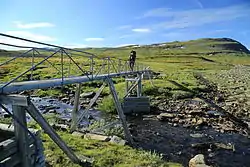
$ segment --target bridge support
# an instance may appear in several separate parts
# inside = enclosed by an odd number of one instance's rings
[[[72,119],[71,126],[71,131],[74,130],[77,123],[77,117],[79,109],[79,102],[81,89],[81,85],[82,84],[78,83],[76,85],[75,97],[74,102],[74,107],[71,114]]]
[[[27,133],[25,133],[23,128],[27,128],[25,110],[30,114],[32,118],[36,121],[49,136],[61,149],[70,159],[72,161],[75,163],[83,165],[88,166],[90,165],[89,158],[81,156],[84,160],[80,160],[74,153],[66,144],[44,118],[37,108],[34,105],[27,96],[13,95],[8,96],[0,95],[0,103],[3,104],[12,104],[13,106],[13,110],[14,114],[23,125],[25,127],[20,127],[20,125],[16,123],[14,124],[15,126],[15,134],[17,138],[19,147],[17,147],[21,149],[20,151],[22,158],[24,158],[22,163],[24,167],[29,167],[31,162],[28,158],[26,153],[27,137]]]
[[[143,96],[142,95],[142,73],[138,73],[136,78],[126,78],[126,90],[125,95],[123,100],[124,100],[122,105],[123,107],[124,114],[139,113],[146,113],[150,112],[150,104],[149,97]],[[133,90],[136,90],[136,95],[133,96],[135,97],[131,97]],[[132,85],[131,83],[132,81]]]
[[[118,114],[123,126],[124,130],[125,137],[132,146],[134,144],[131,133],[130,132],[127,126],[126,119],[125,120],[125,115],[124,115],[122,107],[117,94],[115,88],[115,87],[111,78],[107,77],[107,79],[106,80],[109,86],[111,94],[112,94],[113,99],[115,103],[116,111],[117,109]]]
[[[84,118],[85,116],[85,118],[89,116],[88,115],[89,110],[94,104],[98,98],[105,87],[106,85],[105,81],[103,84],[96,93],[94,97],[91,99],[89,104],[86,108],[80,115],[78,118],[73,118],[78,120],[72,122],[71,128],[71,132],[75,131],[77,127]],[[77,95],[78,100],[79,102],[79,98]]]
[[[143,96],[142,95],[142,74],[138,73],[136,78],[126,78],[125,81],[126,88],[125,89],[125,97],[127,97],[132,94],[132,91],[135,90],[136,87],[137,93],[136,91],[137,97]],[[132,82],[132,84],[129,83]]]
[[[18,123],[15,119],[14,122],[14,128],[15,138],[17,142],[17,147],[19,151],[19,157],[21,157],[21,163],[22,167],[31,167],[31,160],[29,156],[29,151],[28,146],[29,148],[28,138],[28,134],[23,127],[18,124],[20,123],[26,127],[27,127],[26,117],[26,113],[25,108],[24,106],[12,105],[13,113],[14,116],[19,119],[19,121]]]

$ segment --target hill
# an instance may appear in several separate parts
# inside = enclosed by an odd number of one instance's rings
[[[250,54],[250,52],[244,45],[237,41],[229,38],[204,38],[202,39],[193,40],[187,41],[178,41],[161,43],[145,45],[132,45],[114,48],[90,48],[80,49],[82,50],[97,54],[97,55],[102,56],[112,55],[113,56],[119,56],[123,55],[127,57],[128,54],[132,49],[137,51],[140,56],[147,57],[153,57],[176,56],[174,55],[182,56],[186,56],[190,55],[195,56],[204,56],[206,55],[211,56],[221,54],[234,54],[238,55],[245,54]]]
[[[208,55],[210,56],[220,54],[249,54],[250,56],[250,51],[242,44],[234,39],[226,38],[204,38],[200,39],[186,41],[179,41],[160,43],[145,45],[130,45],[121,47],[107,48],[108,47],[100,48],[76,48],[79,50],[90,52],[95,54],[101,57],[106,56],[127,56],[131,49],[135,50],[144,57],[161,56],[172,55],[170,56],[179,55],[203,55]],[[0,49],[0,56],[9,56],[17,54],[15,51],[8,51]]]

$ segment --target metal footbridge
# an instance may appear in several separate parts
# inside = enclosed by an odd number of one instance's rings
[[[94,54],[80,49],[73,49],[22,38],[0,33],[0,45],[7,47],[14,47],[19,49],[14,52],[10,51],[0,50],[0,107],[10,114],[14,120],[15,136],[19,150],[21,159],[21,166],[31,167],[31,158],[26,156],[29,152],[27,142],[29,135],[26,120],[26,111],[36,121],[49,136],[73,162],[86,166],[90,163],[87,157],[79,158],[66,144],[51,126],[31,101],[29,96],[20,95],[19,92],[40,89],[45,89],[56,87],[62,87],[69,84],[77,84],[75,94],[74,107],[72,114],[71,131],[76,130],[78,125],[97,99],[104,87],[108,85],[115,104],[115,106],[124,129],[125,138],[132,146],[133,140],[126,123],[126,119],[113,82],[112,78],[132,75],[137,78],[131,80],[136,82],[129,87],[126,81],[127,97],[137,86],[137,95],[141,97],[141,88],[142,90],[141,80],[144,74],[149,74],[150,69],[137,61],[131,70],[128,61],[112,56],[107,57]],[[85,112],[79,113],[79,96],[82,83],[87,82],[96,81],[98,80],[103,81],[103,85],[99,89],[95,96],[90,102]],[[20,46],[4,42],[13,40],[18,40],[29,46]],[[12,113],[5,106],[6,104],[12,104]],[[20,74],[15,72],[20,70]],[[2,40],[4,38],[9,40]]]
[[[80,50],[72,49],[67,48],[55,45],[49,44],[12,36],[0,33],[0,36],[8,38],[15,40],[19,40],[31,43],[31,45],[40,45],[43,47],[35,47],[19,46],[6,43],[1,43],[0,39],[0,46],[2,45],[20,48],[21,49],[28,49],[23,52],[18,51],[18,52],[11,55],[9,59],[4,61],[5,62],[0,62],[0,68],[5,68],[26,57],[25,62],[30,58],[30,66],[25,66],[27,69],[16,76],[12,78],[5,83],[0,83],[0,94],[6,94],[15,92],[19,92],[27,90],[38,89],[47,89],[45,88],[60,86],[69,84],[80,83],[98,80],[102,80],[108,77],[112,78],[121,76],[125,76],[133,74],[144,73],[150,71],[147,67],[140,63],[136,62],[133,71],[130,69],[129,62],[116,57],[99,57],[94,54]],[[36,73],[35,72],[41,65],[44,69],[44,65],[49,66],[54,70],[48,71],[51,76],[56,72],[56,78],[50,79],[39,79],[39,80],[35,77]],[[27,76],[31,76],[27,80]],[[23,63],[27,64],[28,62]],[[18,64],[19,66],[22,64]]]

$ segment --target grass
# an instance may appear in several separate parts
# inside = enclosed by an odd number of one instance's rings
[[[162,46],[155,45],[149,46],[145,46],[138,48],[128,47],[108,49],[106,48],[98,49],[90,48],[82,50],[97,54],[100,57],[111,56],[118,57],[126,61],[129,53],[133,48],[137,51],[138,55],[137,61],[145,64],[151,67],[155,71],[161,73],[161,76],[153,80],[155,87],[152,87],[149,81],[143,81],[143,93],[151,97],[169,98],[168,97],[180,98],[192,96],[191,94],[180,89],[168,81],[173,80],[184,85],[193,90],[205,89],[204,85],[197,83],[193,75],[194,72],[200,72],[207,76],[210,76],[223,70],[228,70],[234,65],[242,64],[245,65],[250,65],[250,58],[249,54],[243,53],[233,49],[228,49],[228,45],[235,47],[244,48],[235,41],[226,41],[206,39],[201,39],[185,42],[175,42],[167,43]],[[94,166],[182,166],[178,164],[174,164],[163,161],[161,156],[155,153],[134,149],[128,146],[123,146],[92,140],[87,140],[76,137],[64,132],[58,132],[70,147],[79,155],[83,155],[95,158]],[[43,134],[46,159],[51,166],[78,166],[71,162],[66,156],[49,138],[46,134]],[[0,67],[0,82],[6,82],[14,78],[24,71],[30,68],[31,64],[31,57],[26,58],[18,58],[13,63]],[[56,67],[52,67],[47,61],[41,66],[45,68],[38,68],[32,72],[37,79],[43,79],[56,78],[61,76],[61,72],[58,72],[57,69],[62,70],[60,65],[61,59],[59,54],[48,60]],[[112,114],[116,114],[114,104],[110,94],[104,97],[103,101],[98,106],[98,108]],[[77,75],[83,74],[75,65],[70,64],[70,58],[64,57],[65,64],[63,68],[64,74]],[[37,90],[32,93],[41,96],[52,96],[57,97],[63,94],[60,89]],[[91,82],[83,84],[81,92],[85,92],[96,91],[101,86],[102,82]],[[125,91],[124,78],[119,78],[114,80],[116,89],[119,93],[119,98],[121,101]],[[74,56],[74,60],[85,70],[89,70],[89,59],[81,56]],[[2,52],[7,55],[0,56],[0,62],[9,59],[9,54]],[[56,121],[54,114],[45,117],[50,121]],[[74,90],[76,85],[68,85],[64,89]],[[104,96],[110,92],[107,86],[102,93]],[[95,67],[96,72],[101,66],[101,60],[96,61],[98,69]],[[11,119],[0,119],[0,122],[10,123]],[[37,56],[33,62],[37,63],[43,59]],[[27,75],[23,75],[18,81],[27,80]],[[119,129],[108,133],[120,133]],[[37,127],[37,125],[31,122],[30,126]],[[181,50],[180,47],[186,47]],[[49,53],[43,53],[45,56]]]
[[[82,155],[94,158],[93,166],[101,167],[106,166],[115,166],[119,167],[134,166],[152,166],[159,167],[157,166],[172,167],[178,167],[182,165],[173,163],[169,163],[162,160],[162,158],[158,154],[141,150],[135,150],[128,146],[120,146],[115,144],[111,144],[106,142],[102,142],[94,140],[88,140],[79,138],[63,132],[59,132],[59,134],[63,139],[66,143],[70,143],[69,146],[75,151],[77,155]],[[78,165],[72,163],[69,159],[65,157],[64,153],[60,150],[57,147],[53,142],[49,142],[50,138],[46,135],[43,135],[43,137],[46,142],[44,143],[46,159],[50,162],[50,165],[54,167],[63,165],[66,166],[78,167]]]

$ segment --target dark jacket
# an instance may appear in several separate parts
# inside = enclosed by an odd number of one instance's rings
[[[131,51],[129,59],[129,61],[135,61],[136,57],[136,52],[135,51]]]

